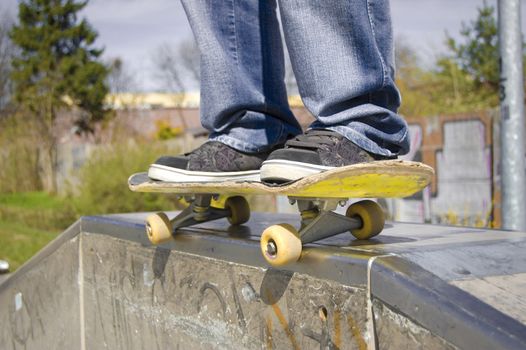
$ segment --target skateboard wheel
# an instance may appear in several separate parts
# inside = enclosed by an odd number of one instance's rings
[[[240,225],[246,223],[250,218],[250,209],[249,205],[247,201],[244,197],[240,196],[236,196],[230,197],[225,201],[225,209],[229,210],[230,214],[227,218],[231,225]]]
[[[362,222],[362,226],[359,228],[351,230],[352,235],[358,239],[363,240],[371,238],[379,234],[383,229],[385,221],[384,213],[381,207],[375,202],[371,200],[363,200],[353,204],[347,209],[346,216],[349,217],[358,217]]]
[[[160,244],[172,239],[172,225],[166,214],[161,212],[161,213],[152,214],[147,217],[146,222],[146,232],[149,239],[152,244]]]
[[[298,231],[292,226],[288,224],[280,224],[271,226],[264,230],[261,239],[260,244],[262,253],[267,262],[271,265],[277,267],[289,264],[298,260],[301,254],[302,248],[302,243],[299,237]]]

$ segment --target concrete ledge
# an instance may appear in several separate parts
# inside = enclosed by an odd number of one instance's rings
[[[376,259],[371,272],[371,285],[372,295],[398,313],[403,314],[422,327],[431,331],[436,335],[462,349],[495,349],[499,348],[512,349],[526,348],[526,327],[516,320],[504,314],[470,294],[453,286],[417,265],[397,257],[383,257]]]
[[[48,344],[52,347],[129,349],[190,347],[195,348],[340,348],[361,348],[378,346],[382,348],[526,348],[525,305],[523,300],[526,271],[526,233],[406,224],[389,224],[379,238],[366,242],[354,241],[348,233],[306,246],[301,261],[281,270],[269,269],[259,252],[259,236],[265,227],[280,222],[297,224],[294,215],[254,214],[248,225],[232,228],[224,219],[180,231],[173,242],[152,248],[144,234],[144,213],[83,217],[0,285],[0,314],[0,323],[8,326],[0,329],[0,343],[12,347],[41,348]],[[490,293],[492,285],[498,293]]]

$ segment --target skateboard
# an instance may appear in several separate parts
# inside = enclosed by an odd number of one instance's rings
[[[242,225],[250,219],[250,209],[245,195],[280,195],[287,196],[292,204],[297,203],[301,224],[299,230],[288,224],[279,224],[268,227],[263,231],[260,243],[263,256],[271,266],[282,266],[299,260],[303,245],[345,232],[350,231],[353,236],[361,240],[369,239],[379,234],[383,229],[385,220],[383,210],[376,202],[367,199],[359,201],[349,206],[345,215],[334,212],[339,205],[344,206],[350,198],[374,198],[407,197],[421,190],[429,184],[434,173],[432,168],[422,163],[398,160],[387,160],[340,167],[305,177],[294,182],[278,185],[270,185],[259,182],[231,182],[203,183],[198,182],[186,183],[164,182],[152,180],[144,173],[138,173],[131,176],[128,181],[131,191],[142,192],[174,193],[184,198],[190,205],[171,220],[163,213],[151,214],[146,221],[146,230],[148,237],[153,244],[160,244],[173,238],[179,228],[186,227],[221,218],[227,218],[231,225]]]

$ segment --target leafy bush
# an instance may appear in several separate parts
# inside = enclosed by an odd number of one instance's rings
[[[38,136],[33,133],[34,129],[26,127],[34,122],[25,115],[20,114],[18,115],[0,115],[0,161],[2,165],[0,168],[0,193],[9,193],[33,191],[41,190],[42,186],[40,176],[39,159],[40,153],[39,144],[34,140],[38,140]]]
[[[172,127],[168,121],[162,120],[158,120],[155,122],[157,130],[155,136],[156,140],[168,140],[182,135],[184,130],[180,127]]]
[[[138,143],[131,140],[99,147],[81,169],[78,175],[78,186],[71,191],[73,195],[75,210],[80,215],[87,215],[144,211],[168,210],[180,208],[181,204],[172,196],[164,194],[146,193],[135,193],[129,190],[127,180],[132,173],[146,171],[149,165],[161,154],[176,154],[181,153],[168,143]]]

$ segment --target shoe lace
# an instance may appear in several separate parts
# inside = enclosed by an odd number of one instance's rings
[[[310,130],[302,134],[297,136],[291,139],[286,142],[286,147],[304,148],[311,149],[318,149],[325,145],[332,145],[336,143],[336,141],[343,137],[337,133],[333,131],[327,130]]]

